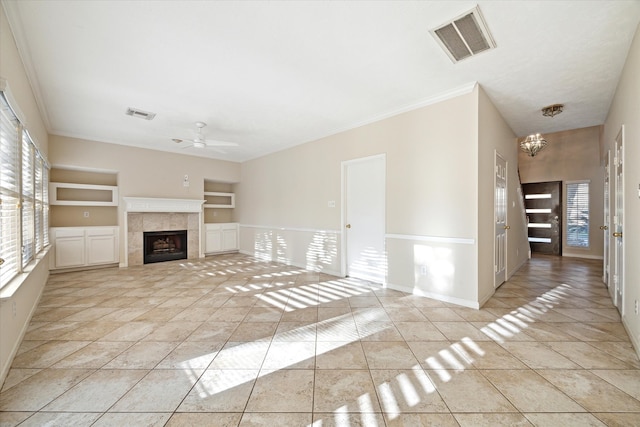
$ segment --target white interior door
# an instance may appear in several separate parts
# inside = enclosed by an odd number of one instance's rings
[[[494,285],[495,288],[499,287],[506,279],[506,266],[507,262],[506,239],[506,235],[509,228],[507,224],[507,162],[496,150],[495,155],[495,170],[494,213],[495,220],[494,229],[495,233],[494,246],[494,270],[495,274]]]
[[[603,281],[609,288],[609,280],[610,236],[609,231],[610,227],[610,198],[611,166],[611,151],[609,150],[605,156],[605,166],[604,189],[604,202],[603,207],[604,211],[603,213],[604,223],[600,228],[603,232]]]
[[[385,156],[381,155],[343,162],[343,178],[344,234],[345,247],[344,254],[345,275],[372,281],[378,283],[386,283],[387,263],[385,248],[385,177],[386,161]]]
[[[614,218],[613,231],[612,235],[614,239],[614,258],[613,262],[614,268],[614,283],[615,287],[614,298],[614,303],[622,315],[624,315],[624,306],[623,302],[624,292],[624,251],[623,228],[624,196],[623,168],[624,158],[624,126],[616,138],[615,145],[616,152],[614,161],[615,167],[615,191]]]

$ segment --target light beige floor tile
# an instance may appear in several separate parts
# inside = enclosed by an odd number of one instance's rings
[[[217,354],[209,366],[209,369],[260,369],[266,356],[270,343],[265,341],[230,342],[226,343],[224,347]]]
[[[632,413],[618,413],[613,412],[609,413],[594,413],[593,415],[595,416],[609,427],[638,427],[638,419],[640,419],[640,412]]]
[[[387,308],[385,309],[390,319],[394,322],[422,322],[427,320],[426,316],[417,308]]]
[[[102,415],[99,413],[80,413],[58,412],[41,412],[36,413],[24,422],[19,425],[23,427],[60,426],[84,426],[92,425]]]
[[[105,335],[122,326],[122,323],[118,322],[108,322],[100,320],[95,321],[80,323],[77,328],[58,337],[59,340],[94,341],[100,339]]]
[[[90,344],[92,341],[49,341],[30,350],[20,354],[13,359],[12,367],[19,368],[48,368],[53,364],[73,353]]]
[[[351,427],[381,427],[385,426],[385,421],[382,413],[352,413],[342,412],[328,413],[314,412],[313,417],[313,426],[332,427],[350,426]]]
[[[368,370],[317,370],[315,378],[314,395],[314,412],[332,412],[361,413],[382,412],[378,402],[374,384]]]
[[[457,413],[453,415],[461,427],[489,427],[500,426],[521,427],[534,426],[521,413],[503,413],[499,414],[493,413],[473,413],[467,414]],[[565,424],[556,424],[559,426]]]
[[[228,340],[239,324],[238,322],[213,322],[207,321],[192,332],[186,339],[186,341],[220,342],[224,342]]]
[[[48,411],[73,412],[103,412],[107,410],[142,378],[149,372],[145,370],[112,370],[106,369],[97,371],[66,392],[46,406],[43,410]]]
[[[207,368],[211,362],[224,345],[224,343],[208,342],[186,341],[180,344],[157,365],[155,369],[177,369],[189,372]]]
[[[195,370],[188,371],[180,370],[163,370],[157,369],[150,372],[123,396],[119,400],[114,406],[110,408],[110,412],[173,412],[178,406],[197,381],[200,375],[204,369],[199,371]]]
[[[395,326],[406,341],[437,341],[446,340],[445,336],[432,324],[426,321],[421,322],[395,322]]]
[[[179,412],[173,414],[167,423],[165,427],[184,427],[205,426],[228,427],[237,427],[243,414],[241,413],[218,413],[214,412],[208,413],[177,413]]]
[[[202,325],[202,322],[176,321],[170,321],[156,328],[149,334],[142,338],[143,341],[182,341],[188,337],[192,332]]]
[[[626,363],[636,369],[640,369],[640,361],[633,347],[629,341],[623,342],[608,342],[589,342],[590,345],[597,348]]]
[[[528,413],[523,415],[536,427],[554,427],[558,426],[567,427],[604,427],[605,425],[593,415],[586,413]]]
[[[586,369],[629,369],[631,366],[594,347],[587,343],[579,342],[551,342],[546,344],[557,352]]]
[[[316,369],[368,369],[367,361],[361,344],[358,340],[354,342],[318,342],[316,346]]]
[[[560,391],[544,378],[535,372],[530,370],[486,370],[482,372],[501,393],[509,399],[517,409],[523,412],[585,412],[585,409],[568,396]]]
[[[123,352],[103,367],[107,369],[152,369],[170,353],[180,343],[176,342],[138,342]]]
[[[407,342],[407,343],[421,365],[425,369],[430,369],[460,371],[473,368],[472,363],[473,358],[470,356],[468,351],[459,351],[460,342],[441,341],[425,342],[419,342]]]
[[[349,313],[349,315],[322,321],[318,323],[316,331],[317,335],[317,341],[353,341],[357,340],[359,336],[358,331],[352,316]]]
[[[592,370],[591,372],[601,378],[638,400],[640,400],[640,371],[636,370]]]
[[[0,412],[0,426],[5,427],[13,427],[17,426],[21,423],[28,418],[33,415],[33,412],[11,412],[7,411],[5,412]]]
[[[244,319],[245,322],[279,322],[282,316],[283,310],[274,307],[270,308],[264,307],[252,307]]]
[[[357,322],[357,331],[361,341],[404,341],[403,337],[398,330],[393,322],[387,321],[373,321],[369,322]]]
[[[589,411],[594,412],[616,411],[621,412],[640,412],[640,402],[594,374],[588,371],[582,370],[541,370],[537,372]]]
[[[36,374],[43,369],[15,368],[11,368],[8,373],[6,377],[2,386],[1,392],[3,392],[14,386],[18,384],[24,380]]]
[[[106,413],[91,427],[129,426],[127,427],[161,427],[166,425],[167,421],[171,416],[171,413]]]
[[[278,323],[276,322],[241,322],[233,332],[229,338],[229,341],[240,342],[267,341],[270,341],[275,333]]]
[[[273,340],[275,342],[316,342],[316,322],[306,321],[279,321]]]
[[[370,369],[410,369],[420,365],[418,361],[409,347],[405,342],[362,342],[363,349]]]
[[[305,412],[310,413],[313,409],[313,400],[314,370],[276,370],[278,371],[262,372],[256,382],[245,410],[247,412]]]
[[[146,321],[133,321],[125,324],[104,336],[99,340],[104,341],[137,341],[143,338],[150,333],[157,327],[161,325],[161,323],[150,322]]]
[[[454,321],[464,321],[464,319],[453,310],[455,309],[444,307],[424,307],[419,310],[426,316],[428,320],[434,322],[439,321],[443,322]]]
[[[224,370],[212,369],[204,372],[200,378],[178,408],[176,412],[242,412],[245,408],[259,371],[242,369]]]
[[[309,426],[312,422],[312,414],[310,413],[245,413],[237,427],[260,427],[262,426],[267,427],[278,426]]]
[[[433,324],[448,340],[455,341],[461,340],[467,338],[477,341],[489,341],[491,339],[470,323],[464,322],[433,322]]]
[[[438,392],[447,405],[451,412],[516,412],[516,410],[512,405],[479,371],[473,370],[466,370],[457,372],[453,372],[446,370],[425,370],[428,376]]]
[[[316,343],[312,342],[272,342],[267,353],[262,366],[262,370],[289,369],[315,369],[315,363]]]
[[[42,326],[36,329],[31,330],[25,334],[25,340],[29,341],[46,340],[52,340],[64,335],[81,327],[83,323],[79,322],[54,321],[52,322],[47,322]]]
[[[99,369],[133,345],[133,342],[93,342],[61,360],[52,366],[54,368],[74,368]]]
[[[410,370],[371,370],[371,374],[376,387],[377,395],[383,411],[389,417],[393,418],[402,414],[411,413],[448,413],[449,410],[437,391],[435,386],[420,366]]]
[[[581,367],[552,349],[544,343],[536,342],[508,342],[501,344],[505,349],[532,369],[577,369]]]

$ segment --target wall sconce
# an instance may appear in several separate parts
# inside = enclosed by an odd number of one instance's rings
[[[526,137],[520,144],[520,148],[528,154],[529,156],[534,157],[536,154],[547,146],[547,141],[539,134],[533,134]]]

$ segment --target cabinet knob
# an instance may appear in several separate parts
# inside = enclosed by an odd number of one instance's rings
[[[602,229],[603,231],[608,229],[609,228],[605,225],[599,227],[601,231]]]
[[[348,229],[352,228],[351,227],[351,224],[347,224],[345,227]]]
[[[0,258],[0,267],[3,263],[4,265],[5,260],[2,258]]]

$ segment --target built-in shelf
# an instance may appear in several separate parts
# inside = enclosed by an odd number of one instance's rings
[[[79,206],[118,206],[118,186],[68,183],[52,182],[49,185],[50,205],[56,205]]]
[[[227,192],[204,192],[205,200],[204,208],[235,208],[235,194]]]

